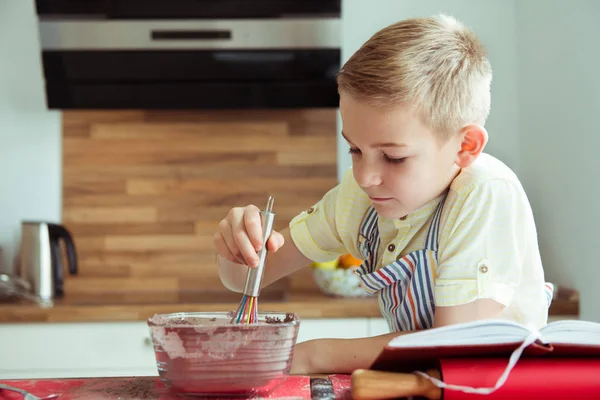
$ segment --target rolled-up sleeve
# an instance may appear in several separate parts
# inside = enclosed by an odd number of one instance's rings
[[[451,306],[464,304],[482,298],[492,299],[506,306],[511,303],[515,290],[521,280],[531,214],[530,206],[522,187],[517,183],[507,180],[493,179],[479,184],[457,196],[440,234],[440,243],[434,293],[436,306]]]
[[[353,176],[350,169],[343,177],[341,182],[325,194],[321,200],[292,219],[289,225],[292,239],[297,247],[304,256],[316,262],[323,262],[332,260],[347,251],[347,247],[344,243],[341,233],[346,231],[348,209],[352,202],[353,194],[348,191]]]

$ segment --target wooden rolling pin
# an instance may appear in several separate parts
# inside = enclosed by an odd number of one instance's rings
[[[429,399],[436,400],[441,399],[442,394],[442,390],[436,386],[430,381],[422,376],[410,373],[399,373],[359,369],[352,372],[352,398],[355,400],[366,400],[389,399],[411,396],[421,396]],[[442,378],[439,370],[431,369],[426,371],[429,376],[439,379]]]

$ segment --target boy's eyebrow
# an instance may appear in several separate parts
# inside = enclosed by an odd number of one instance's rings
[[[375,148],[390,147],[408,147],[408,145],[401,143],[386,142],[384,143],[377,143],[370,146],[371,147]],[[342,131],[341,133],[342,135],[348,143],[352,144],[352,143]]]
[[[341,134],[348,143],[352,143],[344,133],[344,132],[342,129]]]

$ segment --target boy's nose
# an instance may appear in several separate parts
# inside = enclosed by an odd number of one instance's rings
[[[380,172],[376,169],[362,166],[360,167],[353,167],[355,179],[358,184],[363,188],[376,186],[380,185],[382,181]]]

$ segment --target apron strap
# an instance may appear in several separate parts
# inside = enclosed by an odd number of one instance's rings
[[[432,251],[437,252],[439,245],[439,229],[443,207],[448,194],[446,193],[438,205],[434,214],[432,221],[429,226],[425,244],[425,248]]]
[[[358,247],[364,261],[360,268],[362,273],[371,273],[376,263],[377,253],[379,245],[379,234],[378,223],[379,217],[374,207],[371,205],[368,209],[361,225],[358,240]]]

